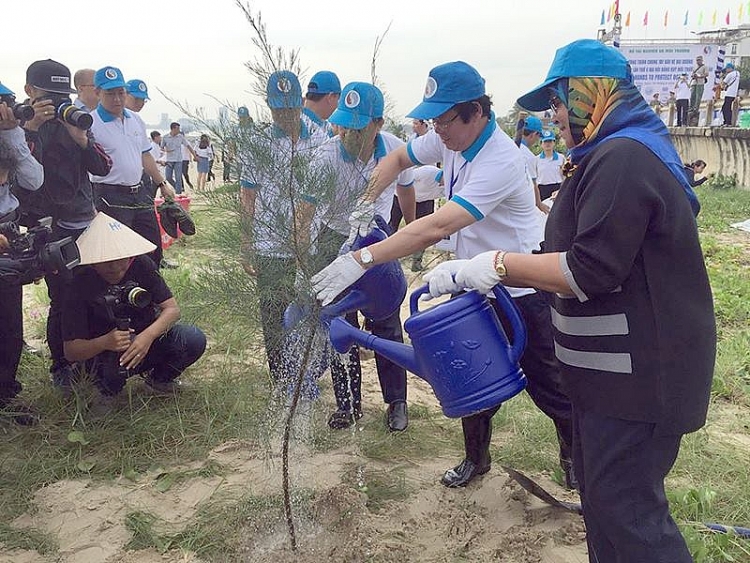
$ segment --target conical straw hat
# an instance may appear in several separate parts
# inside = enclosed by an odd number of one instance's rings
[[[80,236],[77,241],[81,265],[98,263],[127,258],[151,252],[156,248],[154,244],[135,232],[130,228],[102,212],[99,212],[87,229]]]

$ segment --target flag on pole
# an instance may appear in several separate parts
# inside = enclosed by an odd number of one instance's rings
[[[715,26],[717,21],[717,12],[715,9],[712,16],[712,26]]]
[[[702,26],[703,22],[703,11],[701,11],[699,12],[698,21],[698,26]]]
[[[664,16],[664,27],[667,27],[668,23],[668,10],[666,10]]]
[[[643,22],[643,26],[647,26],[648,24],[648,11],[646,11],[644,15]]]
[[[602,27],[605,23],[605,12],[606,11],[602,10],[601,17],[600,25],[602,25]]]
[[[684,22],[683,25],[686,26],[688,25],[689,10],[686,10],[684,18]]]
[[[614,7],[615,5],[615,14],[619,14],[619,0],[615,0]]]
[[[727,25],[730,25],[730,12],[728,9],[726,16],[725,21]]]
[[[739,5],[738,14],[738,22],[741,22],[743,19],[743,15],[744,5],[742,4]]]
[[[609,22],[611,20],[613,11],[613,5],[610,5],[607,15],[607,22]]]
[[[629,10],[628,12],[625,21],[625,27],[629,27],[630,25],[630,20],[631,14]]]

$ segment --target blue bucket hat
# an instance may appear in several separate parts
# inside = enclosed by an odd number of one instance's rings
[[[14,92],[13,92],[1,83],[0,84],[0,95],[14,95]]]
[[[121,87],[126,88],[127,86],[120,69],[112,66],[106,66],[96,71],[94,78],[94,83],[95,87],[105,90],[108,90]]]
[[[329,118],[329,122],[344,128],[357,130],[365,128],[373,119],[382,118],[384,111],[384,100],[382,92],[373,84],[362,82],[351,82],[345,86],[339,99],[337,108]]]
[[[147,100],[151,100],[148,95],[148,90],[147,86],[145,82],[139,79],[131,79],[126,84],[126,92],[136,98]]]
[[[585,39],[575,41],[557,50],[548,74],[544,82],[528,93],[520,97],[517,101],[520,106],[531,111],[543,111],[549,107],[549,96],[547,88],[562,78],[577,77],[609,77],[619,79],[632,79],[630,67],[626,58],[616,49],[593,39]]]
[[[541,121],[537,116],[530,115],[525,118],[524,125],[524,129],[530,131],[539,133],[541,135],[543,131],[543,126]]]
[[[302,98],[301,87],[297,76],[291,71],[286,70],[273,72],[269,77],[266,88],[268,106],[272,109],[293,108],[301,108],[303,104]]]
[[[441,115],[457,104],[477,99],[485,95],[485,81],[473,67],[461,60],[440,65],[430,71],[424,93],[423,102],[410,112],[407,117],[419,119],[432,119]]]
[[[341,94],[341,87],[339,79],[336,74],[331,71],[319,71],[313,75],[308,84],[307,89],[307,94],[327,94],[332,93],[337,94]]]
[[[541,134],[541,140],[542,142],[549,141],[553,141],[553,143],[556,139],[555,135],[552,131],[548,130],[543,130]]]

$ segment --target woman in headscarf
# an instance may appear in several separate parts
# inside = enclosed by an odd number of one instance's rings
[[[483,253],[468,261],[446,262],[425,276],[435,293],[473,287],[485,292],[496,284],[538,288],[554,293],[552,319],[555,330],[555,350],[573,407],[573,465],[579,483],[591,563],[621,563],[639,561],[685,563],[693,560],[669,510],[663,482],[676,460],[682,435],[696,430],[705,424],[715,357],[715,324],[711,292],[694,219],[700,207],[666,129],[633,84],[629,64],[618,51],[593,40],[579,40],[558,50],[545,82],[517,101],[525,109],[541,112],[551,106],[560,133],[570,151],[564,170],[566,176],[547,221],[543,254],[524,255],[500,250]]]

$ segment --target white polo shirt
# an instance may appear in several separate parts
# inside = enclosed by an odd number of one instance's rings
[[[537,180],[538,175],[537,166],[537,157],[533,153],[526,145],[522,140],[519,148],[525,160],[528,174],[532,180]]]
[[[476,222],[459,230],[457,234],[456,258],[469,259],[483,252],[497,249],[520,253],[528,253],[539,247],[540,231],[534,193],[522,154],[510,138],[496,126],[493,114],[486,127],[474,143],[464,151],[458,152],[447,149],[437,134],[432,131],[409,142],[407,146],[409,156],[414,164],[443,163],[445,192],[446,197],[464,208],[475,218]],[[533,289],[507,288],[513,298],[532,293]]]
[[[317,206],[317,196],[312,190],[317,184],[311,173],[316,148],[327,139],[322,133],[312,135],[302,120],[300,126],[300,137],[295,144],[276,124],[262,130],[258,130],[242,141],[246,146],[241,146],[239,157],[242,169],[240,183],[241,189],[256,190],[255,211],[252,225],[254,250],[260,255],[279,258],[293,257],[294,205],[304,201]]]
[[[348,235],[350,230],[348,219],[358,202],[365,192],[371,175],[380,160],[391,152],[405,143],[390,133],[381,131],[375,138],[375,150],[368,163],[363,163],[347,152],[338,136],[331,139],[319,148],[317,159],[318,166],[335,174],[335,193],[319,205],[315,221],[325,225],[343,235]],[[402,172],[393,183],[388,186],[374,202],[375,213],[381,216],[387,222],[389,221],[396,185],[409,187],[413,186],[414,178],[413,168]]]
[[[563,179],[562,169],[565,159],[563,155],[554,151],[550,158],[546,158],[544,152],[540,153],[536,160],[537,170],[537,183],[540,185],[545,185],[561,183]]]
[[[98,176],[90,174],[91,181],[95,183],[102,183],[126,186],[134,186],[140,182],[143,171],[143,153],[151,151],[151,143],[149,138],[146,134],[146,128],[144,122],[138,114],[124,108],[124,118],[118,118],[99,105],[91,114],[93,122],[91,130],[96,140],[112,160],[112,167],[108,176]]]
[[[322,119],[310,109],[306,107],[303,107],[301,117],[311,134],[314,135],[319,131],[323,132],[326,136],[330,138],[334,136],[333,128],[327,120]]]

